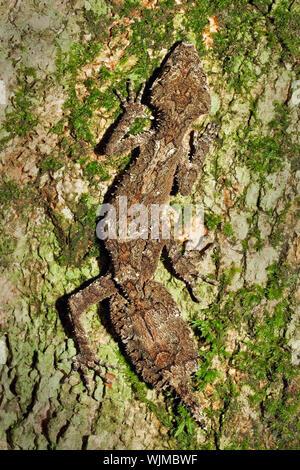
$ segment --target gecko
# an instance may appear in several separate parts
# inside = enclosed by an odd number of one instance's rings
[[[174,239],[125,239],[106,239],[105,245],[110,261],[107,273],[68,297],[68,306],[78,354],[71,358],[73,369],[81,372],[89,392],[91,388],[89,368],[107,383],[112,383],[108,378],[114,375],[102,372],[110,367],[115,368],[99,358],[92,349],[80,318],[81,314],[90,306],[109,298],[109,313],[111,323],[122,343],[131,362],[142,379],[157,390],[169,388],[190,410],[199,423],[205,425],[205,418],[191,384],[191,376],[198,368],[198,356],[196,344],[190,328],[168,290],[153,278],[163,250],[166,250],[175,272],[191,289],[195,279],[199,278],[199,272],[190,261],[190,254],[182,251]],[[145,81],[136,96],[130,82],[127,99],[116,90],[124,111],[105,145],[105,152],[108,156],[123,154],[138,149],[138,155],[128,166],[109,202],[118,208],[119,197],[127,196],[128,205],[139,204],[168,204],[175,180],[179,194],[188,195],[200,172],[206,155],[217,133],[217,126],[210,122],[201,135],[192,130],[192,125],[201,115],[209,113],[211,104],[210,90],[196,48],[190,42],[180,42],[173,47],[163,62],[157,77],[153,82],[149,91],[154,120],[150,130],[134,135],[127,135],[136,118],[150,118],[146,113],[147,107],[142,101],[145,89]]]

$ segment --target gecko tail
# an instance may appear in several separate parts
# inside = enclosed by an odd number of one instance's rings
[[[188,383],[184,386],[179,386],[175,391],[178,396],[183,404],[186,405],[189,410],[194,418],[203,430],[207,431],[209,427],[208,419],[206,415],[203,411],[203,407],[201,405],[200,399],[196,393]]]
[[[176,367],[176,374],[172,367],[170,372],[163,375],[168,376],[168,382],[169,386],[173,389],[176,395],[179,399],[189,410],[194,418],[203,430],[207,431],[210,427],[209,420],[207,416],[203,410],[203,404],[198,394],[192,387],[190,383],[191,379],[191,375],[190,374],[194,371],[190,370],[194,365],[191,361],[190,368],[185,363],[185,367],[180,367],[181,370],[177,370],[180,368]]]

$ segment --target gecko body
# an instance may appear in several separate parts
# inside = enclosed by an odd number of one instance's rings
[[[173,240],[148,239],[108,239],[104,242],[111,261],[108,273],[70,297],[69,304],[75,337],[80,352],[73,360],[75,368],[81,370],[86,377],[87,368],[92,368],[107,381],[100,370],[107,365],[98,358],[90,348],[88,339],[79,318],[82,312],[91,305],[109,297],[111,322],[124,345],[129,358],[144,381],[158,389],[167,387],[172,389],[191,410],[197,420],[203,423],[203,416],[191,385],[191,374],[198,369],[198,352],[189,327],[183,318],[173,298],[165,287],[152,279],[164,248],[166,249],[176,272],[190,287],[197,273],[189,263],[188,256],[182,253]],[[139,117],[145,117],[146,106],[141,103],[143,88],[135,100],[131,89],[128,100],[119,95],[123,105],[124,113],[106,145],[106,153],[110,155],[119,154],[139,148],[139,155],[129,166],[109,202],[115,207],[117,216],[120,197],[126,196],[128,207],[138,203],[150,208],[152,204],[168,204],[175,177],[180,194],[189,194],[202,166],[204,158],[216,133],[216,126],[208,125],[201,137],[193,133],[192,150],[186,146],[186,137],[193,123],[200,115],[209,113],[210,107],[210,95],[206,79],[197,52],[192,44],[184,42],[175,46],[164,62],[159,75],[150,89],[151,104],[157,117],[155,128],[143,134],[125,137],[135,119]]]

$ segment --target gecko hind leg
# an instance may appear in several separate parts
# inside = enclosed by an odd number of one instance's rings
[[[100,367],[118,369],[119,367],[107,363],[101,359],[92,351],[88,337],[80,319],[80,315],[89,307],[111,296],[118,291],[110,273],[108,275],[98,278],[90,284],[76,293],[71,295],[68,301],[69,311],[75,339],[79,353],[69,359],[65,359],[60,362],[72,362],[72,370],[69,376],[76,371],[80,371],[89,394],[92,392],[91,381],[88,369],[92,369],[104,382],[105,384],[110,385],[113,374],[103,373]]]

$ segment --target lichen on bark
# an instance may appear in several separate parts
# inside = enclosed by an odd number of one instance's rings
[[[1,297],[0,376],[0,449],[299,449],[297,432],[299,383],[300,341],[298,300],[299,225],[298,212],[299,171],[297,164],[299,149],[299,89],[296,34],[299,17],[297,2],[280,0],[272,1],[133,1],[106,2],[102,0],[52,2],[18,2],[9,9],[1,3],[0,36],[5,45],[0,56],[1,177],[0,272]],[[169,394],[159,394],[147,388],[127,363],[117,340],[110,331],[106,304],[89,309],[84,319],[93,348],[107,361],[122,366],[111,389],[97,380],[93,397],[88,396],[78,374],[68,377],[71,365],[61,362],[76,352],[68,327],[64,296],[98,274],[107,261],[94,236],[98,206],[115,176],[128,164],[129,156],[107,157],[96,152],[96,144],[121,111],[113,89],[126,90],[126,82],[130,77],[138,87],[144,78],[149,79],[172,45],[183,38],[197,45],[212,91],[211,119],[220,123],[219,137],[193,190],[192,200],[203,205],[207,230],[214,242],[200,268],[217,279],[217,286],[211,286],[199,280],[198,289],[203,301],[195,303],[182,282],[169,273],[167,260],[163,259],[155,276],[168,287],[194,331],[199,347],[200,366],[193,381],[211,422],[209,432],[199,429],[187,411]],[[213,42],[208,50],[204,47],[203,31]],[[147,120],[136,123],[133,133],[147,126]],[[209,33],[209,24],[215,25],[215,32]]]

